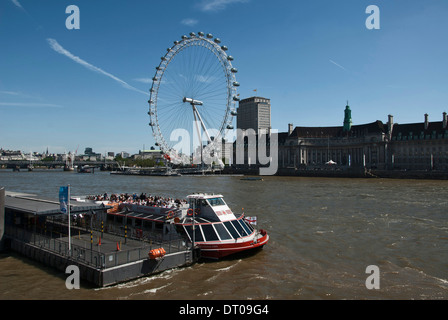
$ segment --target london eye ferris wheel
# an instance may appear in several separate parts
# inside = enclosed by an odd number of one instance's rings
[[[232,66],[233,57],[227,54],[228,48],[221,44],[221,40],[209,34],[191,32],[188,36],[184,35],[170,47],[162,57],[154,75],[150,91],[149,108],[150,124],[156,144],[174,163],[191,163],[191,155],[202,158],[202,145],[212,146],[222,143],[222,138],[226,137],[227,131],[233,129],[233,119],[236,114],[236,104],[239,100],[237,90],[239,84],[236,80],[237,69]]]

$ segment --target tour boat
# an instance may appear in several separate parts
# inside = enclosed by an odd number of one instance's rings
[[[191,243],[200,249],[200,253],[203,258],[219,259],[237,253],[263,247],[269,240],[269,236],[264,229],[257,230],[252,226],[256,224],[256,217],[245,217],[244,213],[240,215],[235,215],[225,202],[222,195],[200,193],[187,196],[187,202],[178,203],[173,207],[147,206],[134,203],[115,203],[113,208],[108,210],[109,215],[125,216],[129,219],[145,221],[150,221],[159,225],[163,224],[167,236],[172,237],[174,232],[188,238]],[[145,232],[138,229],[137,232]]]
[[[252,227],[256,220],[244,218],[244,213],[237,218],[225,202],[222,195],[198,194],[194,194],[187,197],[189,202],[188,209],[183,209],[180,217],[173,215],[174,223],[183,227],[191,241],[199,247],[202,257],[218,259],[236,253],[244,251],[263,247],[269,241],[269,236],[264,229],[257,230]]]

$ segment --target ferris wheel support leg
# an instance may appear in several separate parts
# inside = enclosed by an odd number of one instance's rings
[[[194,119],[195,119],[195,124],[198,136],[200,146],[201,150],[201,168],[203,164],[202,157],[203,148],[202,145],[202,141],[201,137],[200,130],[197,117],[195,110],[195,108],[193,104],[192,103]]]
[[[212,143],[211,138],[206,127],[205,126],[201,117],[199,113],[192,103],[193,109],[193,111],[195,115],[195,120],[196,118],[196,114],[199,119],[201,126],[203,129],[206,135],[207,139],[209,143]]]

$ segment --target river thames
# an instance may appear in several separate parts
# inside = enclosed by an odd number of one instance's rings
[[[105,288],[94,288],[83,282],[79,290],[68,290],[65,285],[66,274],[47,267],[14,253],[1,253],[0,258],[0,299],[223,299],[242,300],[253,299],[448,299],[448,181],[280,177],[271,176],[263,177],[263,181],[243,181],[240,176],[189,176],[173,177],[119,176],[97,171],[93,175],[59,170],[25,171],[0,170],[0,184],[8,191],[28,193],[57,200],[59,187],[70,184],[72,195],[124,193],[143,193],[181,198],[195,192],[220,193],[235,213],[244,211],[247,216],[258,216],[258,227],[267,230],[271,240],[262,250],[253,255],[220,261],[204,262]],[[368,289],[366,267],[378,266],[379,289]]]

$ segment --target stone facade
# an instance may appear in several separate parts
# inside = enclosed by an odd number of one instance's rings
[[[343,126],[339,127],[297,127],[291,132],[279,134],[279,167],[283,168],[290,167],[320,166],[325,165],[334,165],[354,167],[358,167],[363,166],[373,168],[384,168],[387,162],[386,157],[386,132],[383,124],[380,120],[369,124],[351,126],[350,131],[345,131]]]
[[[445,111],[442,117],[442,121],[434,122],[429,122],[427,113],[422,123],[400,124],[393,124],[393,117],[389,115],[389,127],[391,128],[389,145],[390,168],[394,169],[419,170],[437,170],[448,171],[448,138],[447,115]]]
[[[423,122],[406,124],[397,124],[393,122],[393,116],[389,115],[388,120],[385,124],[380,120],[370,123],[352,126],[351,111],[348,104],[344,111],[344,118],[343,125],[332,127],[295,127],[290,122],[287,132],[278,133],[278,169],[308,169],[332,166],[336,168],[359,168],[385,170],[420,170],[427,171],[431,170],[448,171],[448,122],[447,113],[443,112],[442,121],[430,122],[426,113]],[[244,165],[259,166],[259,159],[253,158],[256,152],[257,140],[252,142],[244,140]],[[255,148],[251,155],[249,152]],[[254,148],[249,148],[252,143]]]
[[[346,126],[352,120],[345,118],[343,127],[294,127],[290,123],[288,132],[279,134],[279,167],[284,168],[292,167],[296,168],[308,166],[336,165],[346,167],[362,167],[370,169],[419,170],[448,170],[448,138],[447,115],[444,111],[442,121],[436,122],[429,122],[427,113],[423,123],[394,124],[392,114],[385,125],[381,120],[366,124],[351,126]]]

